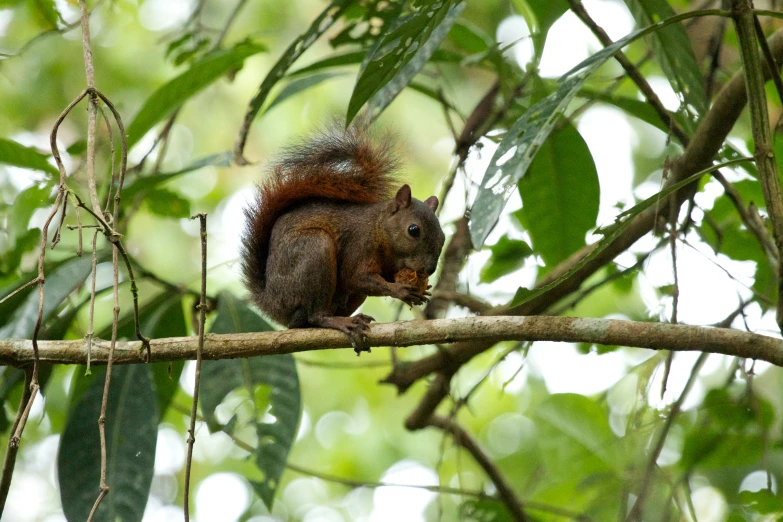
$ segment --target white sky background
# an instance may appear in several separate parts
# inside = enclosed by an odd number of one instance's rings
[[[687,239],[696,248],[680,247],[677,252],[680,287],[679,320],[686,324],[712,324],[724,318],[751,294],[745,285],[752,284],[754,265],[716,256],[692,234]],[[578,353],[573,344],[536,342],[521,373],[505,388],[508,393],[520,393],[530,375],[543,378],[550,392],[593,394],[610,389],[628,373],[628,369],[653,354],[649,351],[618,351],[603,355]],[[621,111],[599,104],[583,113],[577,125],[593,156],[601,183],[600,225],[614,221],[617,202],[631,203],[635,196],[649,196],[659,187],[644,185],[634,194],[631,182],[634,167],[630,152],[642,139]],[[48,522],[64,522],[57,492],[55,467],[58,436],[53,436],[22,452],[10,494],[15,501],[8,508],[2,522],[40,520]],[[354,521],[377,522],[389,520],[423,521],[425,508],[436,496],[423,490],[390,487],[373,490],[362,488],[352,491],[341,505]],[[168,427],[160,427],[153,489],[144,522],[182,519],[182,508],[171,505],[176,496],[176,481],[171,482],[184,463],[184,436]],[[540,67],[542,76],[556,79],[602,46],[570,11],[551,27]],[[202,481],[194,494],[197,521],[218,520],[233,522],[255,498],[244,478],[232,473],[218,473]],[[291,481],[278,496],[274,517],[253,517],[252,522],[284,521],[290,513],[309,521],[319,520],[339,522],[346,520],[340,510],[332,508],[324,485],[317,479],[304,477]],[[211,252],[221,252],[222,259],[209,258],[216,263],[237,258],[243,218],[241,212],[251,189],[238,192],[218,209],[217,215],[210,220]],[[650,258],[641,281],[644,300],[651,311],[665,321],[669,318],[671,305],[656,294],[655,287],[673,283],[670,251],[664,250]],[[634,30],[634,21],[622,1],[584,0],[585,7],[614,40]],[[150,30],[163,31],[180,24],[190,13],[189,3],[146,0],[139,12],[140,22]],[[471,284],[472,293],[495,303],[508,301],[518,286],[528,286],[535,281],[535,266],[530,264],[523,270],[487,285]],[[524,18],[513,15],[500,24],[497,37],[502,42],[520,41],[508,54],[524,67],[533,55]],[[434,471],[414,461],[398,461],[381,478],[392,483],[438,484]],[[706,485],[694,491],[693,499],[700,522],[724,520],[727,506],[719,492]],[[727,376],[727,358],[715,355],[708,358],[700,379],[685,404],[687,408],[699,403],[711,384]],[[304,423],[299,437],[313,429],[325,446],[334,428],[330,415],[337,414],[345,427],[364,425],[365,413],[332,412]],[[678,397],[697,355],[683,353],[676,356],[664,401],[652,393],[651,405],[663,405]],[[196,441],[196,460],[225,459],[230,442],[202,428]],[[634,390],[636,385],[625,380],[610,393],[611,427],[621,434],[629,408],[625,390]],[[494,433],[508,434],[526,426],[526,419],[517,413],[494,421],[487,444],[494,453],[504,450],[502,444],[493,445]],[[459,178],[444,207],[444,222],[459,216],[464,208],[464,179]],[[480,180],[494,149],[491,142],[486,141],[482,151],[471,155],[466,168],[475,182]],[[773,315],[761,316],[758,305],[747,308],[750,328],[761,333],[777,335]],[[650,82],[668,109],[677,109],[678,100],[664,78],[651,78]],[[522,359],[514,354],[496,370],[492,380],[497,386],[515,373]],[[463,279],[474,282],[489,253],[481,252],[472,257]],[[10,168],[5,172],[21,187],[31,184],[28,172]],[[26,145],[45,145],[46,137],[27,135],[13,137]],[[487,243],[491,244],[512,228],[504,217]],[[183,387],[192,391],[193,366],[189,365],[183,375]],[[663,145],[664,135],[653,129],[642,138]],[[37,400],[30,422],[47,422]],[[743,486],[754,490],[764,485],[751,473]],[[0,10],[0,37],[11,20],[6,11]],[[640,240],[631,251],[649,251],[652,240]],[[510,211],[521,206],[516,194],[505,210]],[[218,179],[213,169],[205,174],[213,185]],[[761,373],[768,365],[757,363],[756,372]],[[707,189],[708,199],[721,191]],[[732,281],[718,265],[738,278]],[[651,388],[660,389],[660,374]],[[526,237],[518,228],[511,236]]]

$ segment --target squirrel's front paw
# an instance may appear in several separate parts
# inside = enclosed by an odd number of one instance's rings
[[[399,284],[397,294],[393,296],[411,306],[415,306],[422,305],[428,302],[428,298],[431,294],[428,292],[422,292],[415,286],[404,284]]]

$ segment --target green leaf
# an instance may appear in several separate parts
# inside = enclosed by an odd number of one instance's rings
[[[386,85],[394,80],[394,84],[389,91],[376,101],[376,107],[384,108],[393,98],[423,66],[448,32],[450,26],[464,7],[464,1],[445,0],[441,2],[427,4],[401,22],[390,27],[388,31],[383,35],[358,79],[350,100],[346,117],[346,126],[351,122],[362,107]],[[442,23],[448,24],[444,30],[435,31]],[[434,42],[429,41],[434,32]],[[412,62],[411,68],[405,67]]]
[[[14,238],[13,246],[11,250],[0,253],[0,276],[15,273],[19,267],[23,255],[40,245],[41,231],[39,228],[33,228]]]
[[[700,69],[696,60],[690,40],[683,26],[678,24],[669,26],[651,34],[652,45],[654,53],[673,88],[683,99],[686,108],[685,112],[693,122],[696,116],[703,114],[707,109],[709,105]],[[640,26],[646,26],[674,16],[675,12],[666,0],[625,0],[629,9]]]
[[[369,1],[365,0],[347,10],[344,17],[345,21],[342,28],[336,35],[328,39],[331,47],[336,49],[345,46],[359,47],[363,49],[372,48],[378,41],[378,34],[388,31],[388,27],[395,23],[405,5],[405,0]],[[413,2],[415,8],[416,1]]]
[[[752,492],[750,491],[741,491],[739,495],[741,502],[757,513],[762,514],[766,514],[779,513],[783,512],[783,498],[776,495],[771,491],[764,489]]]
[[[445,14],[431,33],[405,65],[388,80],[373,94],[368,103],[368,111],[373,119],[377,117],[416,76],[431,58],[464,8],[466,4],[462,2],[450,6]],[[373,63],[372,58],[363,72],[362,77],[366,74]],[[397,68],[400,62],[392,64],[392,68]],[[403,63],[408,58],[404,54]],[[373,57],[378,56],[375,52]],[[433,19],[438,17],[433,15]],[[357,89],[359,84],[357,80]]]
[[[340,18],[347,8],[355,4],[357,0],[334,0],[319,15],[305,32],[293,41],[269,72],[262,82],[250,103],[245,118],[246,122],[252,121],[260,111],[272,89],[296,60],[325,32]]]
[[[317,85],[325,81],[336,77],[343,76],[343,73],[325,72],[326,73],[315,74],[294,80],[288,83],[263,111],[265,113],[269,112],[272,108],[289,98],[299,93]]]
[[[497,499],[489,498],[483,498],[479,499],[472,499],[464,501],[459,507],[460,520],[468,520],[480,522],[513,522],[513,517],[503,503]]]
[[[86,140],[77,140],[65,150],[69,155],[76,156],[80,155],[86,151],[87,146]]]
[[[686,13],[634,32],[608,46],[587,58],[558,80],[559,86],[556,91],[543,99],[527,110],[505,135],[492,158],[482,181],[476,198],[473,203],[470,225],[473,244],[476,248],[480,248],[499,217],[507,200],[518,182],[526,172],[536,153],[552,131],[557,120],[564,112],[570,102],[581,88],[586,79],[618,51],[631,42],[645,35],[687,18],[690,14]]]
[[[246,58],[265,50],[263,46],[246,43],[241,43],[232,49],[214,52],[191,66],[188,70],[157,89],[147,100],[127,129],[127,144],[129,149],[136,144],[154,125],[168,116],[190,98],[222,76],[240,66]]]
[[[181,170],[169,173],[162,173],[138,178],[126,187],[123,188],[122,194],[123,198],[131,199],[135,198],[138,194],[144,193],[174,178],[197,170],[206,166],[225,167],[231,166],[232,153],[228,151],[224,151],[200,159],[189,165]]]
[[[553,24],[569,9],[567,0],[526,0],[527,5],[536,17],[536,26],[531,30],[532,34],[532,39],[538,58],[543,54],[544,45],[548,31]],[[519,3],[519,0],[514,3]]]
[[[600,405],[586,397],[576,394],[554,394],[537,407],[533,415],[539,427],[551,432],[551,436],[542,435],[539,439],[548,441],[555,447],[560,446],[564,451],[566,446],[572,446],[571,455],[565,458],[565,453],[551,456],[559,461],[559,465],[568,467],[579,453],[586,459],[591,458],[597,459],[593,464],[593,472],[603,471],[621,473],[623,469],[622,454],[619,450],[618,439],[611,429],[608,422],[608,413]],[[556,437],[559,441],[552,439]]]
[[[599,228],[596,232],[604,235],[604,238],[599,241],[595,248],[577,264],[572,267],[569,271],[550,283],[531,291],[525,288],[520,288],[509,306],[514,307],[526,302],[556,286],[562,281],[569,277],[598,255],[630,226],[636,216],[654,204],[683,187],[697,180],[706,173],[737,163],[752,161],[752,158],[741,158],[714,165],[696,173],[650,197],[640,203],[617,216],[615,223],[607,227]]]
[[[480,282],[485,283],[490,283],[505,275],[512,273],[522,267],[526,258],[533,254],[533,250],[525,241],[509,239],[508,237],[504,236],[494,245],[490,248],[492,255],[482,269],[480,276]]]
[[[600,190],[597,172],[592,156],[584,140],[573,125],[566,124],[544,142],[531,164],[527,173],[519,182],[518,186],[522,201],[522,207],[515,215],[531,237],[533,249],[540,254],[548,266],[555,266],[584,245],[587,232],[595,227],[599,208]]]
[[[120,365],[113,368],[107,407],[107,415],[105,427],[107,456],[107,484],[110,489],[100,506],[94,520],[133,522],[142,520],[153,476],[157,436],[158,412],[156,395],[149,367],[145,365]],[[99,492],[100,466],[100,449],[98,425],[106,370],[102,368],[93,374],[90,385],[70,413],[60,443],[57,465],[63,510],[68,520],[86,520]]]
[[[271,512],[275,494],[285,467],[288,454],[297,434],[301,405],[299,382],[293,355],[286,354],[250,358],[203,361],[200,393],[202,410],[210,431],[221,430],[231,432],[237,415],[226,425],[221,425],[215,414],[215,410],[231,391],[241,390],[253,404],[254,413],[250,421],[255,425],[258,441],[255,456],[256,464],[263,474],[263,482],[250,481],[253,487]],[[245,304],[226,292],[218,296],[218,311],[211,333],[232,333],[269,331],[273,328]],[[259,403],[258,398],[269,397],[274,422],[263,422],[267,407],[266,401]],[[269,395],[258,387],[270,387]]]
[[[13,412],[18,406],[18,404],[10,405],[8,409],[5,406],[6,402],[11,397],[9,397],[17,388],[21,389],[22,384],[24,381],[25,374],[23,370],[5,365],[0,371],[0,433],[5,433],[11,425],[12,421],[8,416],[8,411]]]
[[[623,96],[597,91],[590,89],[582,89],[577,95],[581,97],[606,103],[614,106],[624,111],[629,115],[637,118],[667,133],[669,132],[669,128],[667,124],[662,121],[658,113],[648,102]]]
[[[58,267],[52,272],[46,274],[44,289],[44,297],[43,318],[44,322],[52,316],[64,300],[77,288],[81,285],[91,272],[91,258],[85,257],[71,259]],[[33,333],[37,319],[39,302],[38,292],[31,292],[20,306],[14,311],[8,323],[0,329],[0,339],[7,338],[30,339]]]
[[[47,156],[39,152],[34,148],[24,146],[14,141],[6,139],[0,138],[0,163],[11,165],[16,167],[43,171],[50,174],[58,175],[59,171],[47,162]]]
[[[53,183],[50,181],[40,184],[36,184],[20,192],[14,199],[14,203],[10,210],[8,230],[12,233],[14,237],[18,237],[29,231],[29,222],[36,210],[51,205],[50,197],[52,193]]]
[[[140,306],[139,317],[142,332],[154,339],[173,337],[183,337],[189,334],[183,309],[182,294],[164,291]],[[183,360],[170,363],[149,363],[156,385],[159,410],[163,416],[178,388],[179,378],[184,366]],[[135,325],[132,307],[123,310],[124,314],[120,318],[118,325],[118,339],[135,339]],[[108,339],[111,335],[111,323],[101,331],[96,334],[97,338]],[[84,373],[84,366],[77,373],[77,381],[79,373]]]
[[[154,214],[163,217],[182,218],[186,218],[191,215],[190,204],[189,200],[172,191],[158,188],[147,193],[144,200],[149,210]]]
[[[461,21],[453,24],[448,34],[448,38],[450,42],[471,54],[483,53],[489,50],[494,43],[491,38],[480,29],[467,21]]]
[[[292,71],[288,75],[289,78],[306,74],[308,74],[328,68],[335,67],[360,64],[363,60],[365,53],[360,51],[339,54],[322,59],[302,68]]]
[[[30,0],[31,7],[43,22],[43,25],[51,29],[56,29],[57,27],[60,16],[56,8],[54,0]]]

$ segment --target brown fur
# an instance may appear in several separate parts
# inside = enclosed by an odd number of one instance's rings
[[[320,326],[338,329],[348,334],[356,346],[361,343],[371,318],[361,315],[349,317],[370,294],[392,296],[411,304],[423,304],[428,296],[414,285],[393,282],[395,273],[402,269],[413,270],[425,278],[434,272],[443,243],[443,234],[434,212],[438,198],[431,197],[425,202],[412,199],[407,184],[394,194],[392,173],[396,163],[390,154],[388,144],[374,145],[362,130],[352,129],[344,133],[332,131],[288,150],[265,183],[260,185],[256,199],[246,211],[247,221],[243,243],[242,264],[245,283],[258,307],[273,319],[290,327]],[[408,232],[413,224],[419,228],[416,238]]]

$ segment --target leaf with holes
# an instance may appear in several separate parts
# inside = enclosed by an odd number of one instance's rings
[[[410,84],[413,79],[429,61],[435,51],[439,46],[464,8],[466,3],[457,3],[449,7],[442,19],[427,38],[415,52],[408,62],[370,98],[368,103],[370,116],[374,119],[391,103],[402,90]],[[371,67],[373,62],[368,63],[367,69]],[[362,76],[367,72],[366,69]]]
[[[130,149],[156,124],[167,117],[191,97],[230,71],[240,67],[246,58],[265,50],[265,47],[256,44],[240,43],[234,48],[215,52],[206,56],[183,73],[157,89],[147,100],[139,112],[127,128],[127,145]]]
[[[120,520],[127,522],[142,521],[153,477],[159,417],[155,390],[149,367],[145,365],[120,365],[113,368],[108,399],[106,425],[107,475],[108,495],[103,500],[95,517],[97,521]],[[100,414],[105,376],[105,369],[94,371],[88,387],[76,404],[71,407],[67,423],[60,442],[57,464],[61,500],[66,518],[70,521],[86,520],[99,492],[100,468],[100,447],[97,421]]]
[[[541,100],[525,112],[506,133],[493,156],[485,173],[472,207],[470,226],[472,240],[475,247],[480,248],[497,221],[508,199],[519,181],[527,170],[539,148],[547,138],[553,129],[556,122],[565,111],[569,103],[582,87],[587,78],[619,50],[634,40],[687,18],[688,14],[674,17],[632,33],[587,58],[558,80],[559,86],[556,91]]]
[[[566,124],[541,146],[527,173],[519,182],[518,186],[522,201],[522,207],[515,215],[530,235],[533,249],[541,256],[549,267],[556,265],[584,245],[587,232],[595,227],[599,206],[600,190],[597,172],[592,156],[583,138],[572,124]]]
[[[361,108],[389,83],[394,82],[387,93],[375,101],[375,107],[385,107],[384,103],[394,98],[393,94],[400,91],[424,65],[445,36],[459,13],[464,7],[464,2],[449,0],[428,4],[391,27],[387,33],[383,35],[358,79],[350,100],[346,117],[346,125],[350,124]],[[448,24],[445,30],[438,29],[442,23]],[[413,62],[411,68],[406,66]],[[428,41],[434,36],[433,42]]]
[[[263,474],[263,482],[250,481],[253,487],[268,508],[272,509],[275,493],[286,464],[288,454],[297,434],[301,405],[299,381],[293,356],[287,354],[239,359],[203,361],[200,395],[202,410],[210,431],[224,431],[231,433],[237,422],[238,414],[234,414],[229,422],[222,424],[216,416],[216,409],[230,393],[240,390],[245,398],[253,404],[253,411],[250,421],[254,424],[258,442],[255,454],[256,464]],[[211,333],[237,333],[267,331],[272,330],[271,326],[245,304],[227,292],[218,295],[218,311]],[[271,415],[273,422],[267,421]]]
[[[27,169],[39,170],[47,173],[56,175],[59,173],[57,169],[48,163],[47,156],[30,147],[26,147],[14,141],[0,138],[0,163]]]
[[[691,41],[682,25],[676,24],[667,27],[650,35],[652,46],[656,57],[675,91],[681,96],[687,108],[685,112],[688,116],[691,123],[695,122],[697,116],[705,113],[709,105],[701,73],[692,48]],[[626,4],[639,25],[644,26],[674,16],[675,12],[666,0],[625,0]]]

